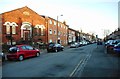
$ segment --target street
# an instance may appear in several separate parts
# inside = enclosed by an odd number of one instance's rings
[[[42,54],[38,57],[28,58],[30,59],[25,59],[25,60],[20,62],[18,61],[8,61],[3,63],[2,72],[3,77],[118,77],[120,74],[118,67],[119,62],[120,58],[120,57],[119,57],[115,55],[107,54],[106,55],[104,45],[99,45],[97,48],[96,44],[92,44],[84,46],[77,48],[67,48],[63,51],[61,51],[57,53],[48,53]]]

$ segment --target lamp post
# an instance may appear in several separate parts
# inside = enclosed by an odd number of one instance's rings
[[[12,42],[13,37],[12,36],[12,26],[10,29],[10,39],[11,47],[13,45]]]
[[[45,37],[46,35],[46,45],[48,42],[48,16],[45,16],[45,20],[46,32]]]
[[[58,15],[57,18],[57,43],[59,43],[58,40]],[[62,14],[59,16],[64,16]]]

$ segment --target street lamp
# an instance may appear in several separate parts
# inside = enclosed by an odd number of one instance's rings
[[[45,37],[46,35],[46,45],[48,42],[48,16],[45,16],[45,20],[46,32]]]
[[[57,16],[57,43],[59,43],[59,42],[58,39],[59,41],[58,36],[58,18],[59,16]],[[62,13],[60,16],[63,16]]]

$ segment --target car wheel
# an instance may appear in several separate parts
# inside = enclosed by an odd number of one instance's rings
[[[62,52],[64,49],[63,47]]]
[[[37,51],[36,56],[39,57],[40,55],[39,51],[38,53]]]
[[[22,55],[20,55],[18,59],[20,61],[24,60],[24,56]]]

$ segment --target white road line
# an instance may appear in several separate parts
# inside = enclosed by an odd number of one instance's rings
[[[82,72],[84,68],[86,63],[91,56],[91,51],[90,54],[87,55],[86,58],[85,58],[81,60],[80,61],[72,72],[69,77],[71,77],[75,74],[77,70],[80,66],[81,63],[81,68],[80,72]]]
[[[91,56],[91,54],[88,54],[88,55],[85,60],[81,65],[80,71],[79,69],[80,74],[81,76],[81,72],[85,69],[84,68],[87,62]]]
[[[75,68],[72,72],[69,77],[72,77],[76,71],[79,67],[81,63],[82,63],[84,59],[82,59]]]

